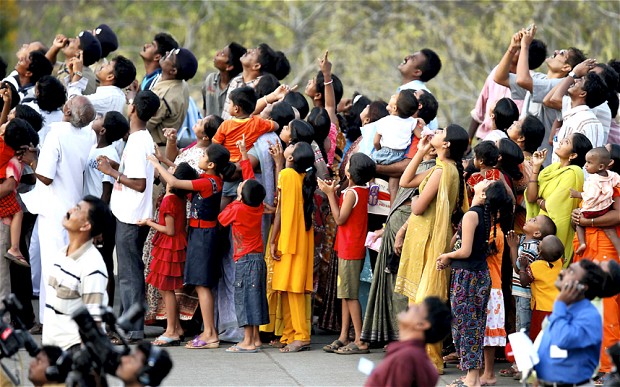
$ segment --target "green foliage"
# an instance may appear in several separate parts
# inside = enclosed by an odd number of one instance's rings
[[[616,0],[568,1],[333,1],[284,1],[268,0],[246,1],[113,1],[69,0],[57,1],[1,0],[0,20],[17,21],[15,17],[5,17],[5,4],[18,4],[19,10],[18,39],[6,38],[5,24],[0,24],[0,44],[11,43],[13,53],[22,42],[38,40],[50,45],[56,34],[74,35],[82,29],[92,29],[102,22],[110,25],[118,35],[121,46],[118,51],[136,62],[140,77],[144,74],[138,50],[159,31],[168,31],[184,46],[190,48],[199,60],[199,75],[190,82],[196,95],[203,77],[213,70],[212,59],[216,51],[234,40],[250,48],[266,41],[275,49],[285,52],[293,69],[285,82],[302,88],[318,69],[317,58],[328,48],[335,72],[344,82],[346,97],[358,90],[372,98],[388,99],[401,82],[397,67],[406,55],[425,47],[433,48],[443,60],[442,72],[428,85],[440,102],[440,124],[455,122],[467,127],[471,110],[486,77],[502,56],[514,32],[532,23],[538,24],[537,37],[545,41],[550,51],[576,45],[598,60],[605,61],[620,56],[620,2]],[[540,71],[546,72],[544,64]]]

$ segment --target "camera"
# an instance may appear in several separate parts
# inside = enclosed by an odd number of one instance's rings
[[[25,326],[18,316],[20,311],[22,310],[22,306],[14,294],[11,294],[3,300],[4,308],[0,309],[0,359],[11,357],[17,353],[20,348],[25,348],[31,357],[36,356],[40,350],[39,346],[27,330]],[[14,375],[1,363],[0,364],[5,373],[11,380],[14,384],[19,385],[20,381],[18,377]],[[14,319],[15,327],[5,322],[3,318],[9,312]]]
[[[105,373],[114,375],[121,362],[121,357],[128,354],[130,350],[129,346],[124,337],[123,331],[127,330],[132,322],[144,317],[144,306],[140,304],[135,304],[126,313],[117,320],[111,308],[102,306],[103,310],[102,317],[102,324],[107,323],[113,332],[117,333],[123,342],[123,346],[119,348],[113,345],[107,336],[84,306],[73,313],[72,317],[78,327],[83,346],[70,357],[70,371],[64,381],[67,386],[80,386],[105,385]],[[67,359],[64,355],[55,366],[48,370],[48,375],[53,376],[57,370],[59,375],[63,376],[62,368],[67,368],[67,363],[58,364]],[[54,381],[62,382],[61,377]]]

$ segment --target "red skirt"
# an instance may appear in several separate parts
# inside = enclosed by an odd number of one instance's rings
[[[186,250],[172,250],[158,246],[154,246],[152,250],[153,259],[150,265],[150,272],[145,281],[158,289],[168,291],[178,289],[183,287],[183,278]]]
[[[549,316],[552,312],[533,310],[531,315],[530,332],[530,340],[534,341],[540,332],[542,328],[542,324],[545,317]]]
[[[16,193],[17,192],[13,191],[1,199],[0,200],[0,218],[10,217],[21,211],[21,208],[17,200]]]

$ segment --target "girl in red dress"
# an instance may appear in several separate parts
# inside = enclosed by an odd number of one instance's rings
[[[152,227],[157,231],[153,239],[152,260],[146,282],[159,290],[163,299],[167,316],[167,327],[165,332],[151,344],[158,346],[179,346],[183,332],[180,325],[178,308],[175,294],[175,290],[183,287],[183,277],[186,254],[185,249],[187,244],[186,223],[186,202],[189,191],[173,188],[169,184],[160,207],[158,222],[151,219],[142,220],[137,224]],[[173,173],[176,178],[184,180],[192,180],[198,177],[194,169],[186,163],[181,163]]]

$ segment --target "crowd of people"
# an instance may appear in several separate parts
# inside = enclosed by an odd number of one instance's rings
[[[457,124],[437,125],[439,102],[426,85],[441,72],[442,62],[435,50],[425,48],[406,56],[398,66],[403,82],[382,101],[356,93],[347,98],[327,52],[321,54],[303,93],[281,82],[292,70],[286,55],[263,43],[252,49],[233,42],[217,52],[202,84],[202,109],[191,99],[188,86],[200,73],[195,55],[163,31],[140,50],[146,76],[139,82],[135,64],[126,57],[110,54],[118,49],[120,39],[104,24],[73,37],[58,34],[49,47],[37,40],[18,49],[16,69],[2,80],[0,128],[0,252],[0,300],[13,291],[26,307],[20,317],[48,345],[74,352],[82,344],[71,314],[83,305],[99,320],[102,305],[112,305],[118,285],[122,312],[139,302],[148,304],[146,317],[134,322],[125,339],[134,344],[144,340],[144,325],[166,319],[166,330],[150,345],[162,347],[183,345],[189,349],[214,349],[232,341],[226,352],[253,353],[268,345],[288,354],[311,349],[313,326],[340,333],[323,351],[343,355],[364,354],[387,343],[385,360],[370,377],[368,385],[434,385],[447,363],[456,362],[465,375],[450,386],[496,385],[499,376],[522,377],[515,364],[496,373],[494,363],[510,332],[524,331],[538,341],[537,379],[542,386],[601,384],[612,378],[613,363],[606,351],[620,340],[619,270],[620,180],[619,60],[595,61],[576,48],[551,50],[537,36],[534,24],[515,33],[498,65],[489,73],[473,111],[468,130]],[[373,273],[367,305],[360,305],[360,273],[367,258]],[[30,298],[39,296],[39,324],[35,320]],[[196,336],[185,341],[194,321],[200,321]],[[121,338],[110,334],[111,342],[121,344]],[[536,71],[545,62],[547,73]]]

